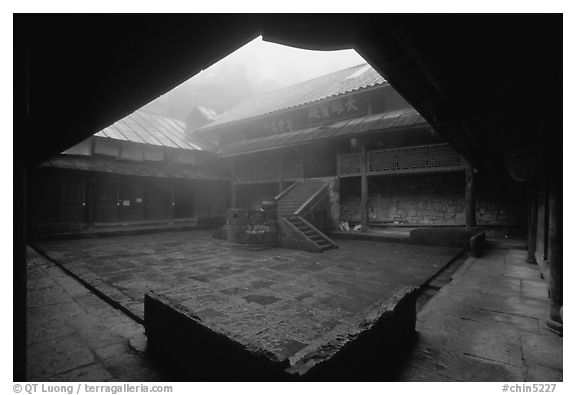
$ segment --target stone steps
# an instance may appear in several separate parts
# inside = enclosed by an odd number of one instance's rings
[[[325,183],[317,180],[309,179],[300,182],[277,201],[277,205],[278,215],[286,217],[287,216],[292,215],[309,199],[323,187],[325,186]]]
[[[292,216],[287,218],[288,221],[304,234],[305,237],[310,241],[316,245],[320,252],[337,247],[336,243],[329,238],[323,233],[304,222],[301,217],[296,216]]]

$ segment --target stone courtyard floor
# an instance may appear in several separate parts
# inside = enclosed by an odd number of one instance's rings
[[[229,248],[203,231],[170,233],[46,242],[36,245],[65,270],[32,252],[29,260],[28,353],[28,380],[90,380],[158,381],[170,379],[144,353],[143,327],[136,322],[143,320],[143,293],[153,290],[189,301],[201,317],[225,318],[239,308],[260,313],[300,315],[302,321],[313,321],[315,330],[323,330],[359,312],[371,303],[406,285],[423,285],[459,252],[449,248],[341,240],[339,249],[319,254],[281,249],[254,252]],[[546,330],[543,323],[548,311],[545,286],[535,267],[522,262],[526,251],[490,250],[485,258],[468,260],[457,272],[453,280],[426,304],[418,317],[419,339],[399,380],[444,380],[485,381],[562,380],[562,339]],[[294,347],[315,333],[294,331],[293,339],[287,346]],[[279,322],[271,320],[270,329]]]
[[[419,337],[413,352],[408,358],[409,362],[399,380],[404,381],[492,381],[521,382],[563,381],[563,338],[547,329],[545,322],[549,315],[549,303],[546,282],[541,278],[538,266],[525,263],[526,250],[491,249],[481,258],[469,258],[453,276],[451,281],[440,290],[418,314],[416,327]]]
[[[354,241],[341,241],[340,247],[320,254],[280,248],[257,251],[250,251],[230,247],[211,237],[211,231],[198,231],[48,242],[38,245],[45,253],[87,284],[139,320],[143,319],[145,292],[153,291],[190,310],[206,324],[220,328],[231,338],[244,343],[253,344],[272,353],[281,361],[321,340],[330,332],[340,330],[364,319],[366,313],[407,286],[420,287],[430,280],[461,251],[454,248]]]
[[[199,231],[177,232],[118,237],[45,242],[36,244],[45,254],[137,318],[143,319],[144,293],[154,291],[181,301],[187,300],[189,306],[201,317],[228,314],[247,309],[272,315],[286,310],[304,316],[306,311],[314,311],[322,324],[330,325],[358,313],[375,301],[383,299],[405,286],[421,286],[438,272],[458,254],[459,249],[399,244],[341,240],[339,249],[318,253],[278,248],[259,251],[251,251],[228,247],[222,241],[211,238],[211,231]]]
[[[112,307],[58,267],[29,248],[27,258],[28,270],[27,347],[27,381],[165,381],[166,377],[160,368],[147,358],[143,351],[146,341],[143,327],[135,322],[120,311]]]

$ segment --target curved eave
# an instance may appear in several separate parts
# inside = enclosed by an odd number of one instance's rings
[[[386,87],[391,85],[386,81],[380,83],[354,89],[333,95],[324,97],[311,101],[276,110],[271,111],[253,116],[230,121],[219,124],[210,124],[202,128],[194,130],[193,133],[203,134],[233,127],[253,121],[266,118],[309,106],[315,104],[335,99],[344,95],[361,92],[368,92],[375,89]]]

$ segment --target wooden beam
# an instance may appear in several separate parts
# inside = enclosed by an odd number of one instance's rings
[[[465,174],[465,222],[466,228],[472,228],[476,226],[476,195],[474,177],[474,169],[472,165],[469,161],[465,161],[467,162],[466,167]]]

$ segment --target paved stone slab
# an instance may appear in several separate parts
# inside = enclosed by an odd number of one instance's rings
[[[548,288],[547,284],[540,279],[536,280],[528,280],[524,279],[522,282],[522,296],[527,298],[531,298],[539,300],[546,299],[548,298]]]
[[[99,364],[95,363],[87,365],[47,378],[46,381],[65,382],[81,382],[104,381],[113,381],[114,377],[111,373]]]
[[[143,336],[143,327],[128,318],[95,295],[59,268],[29,249],[27,261],[30,275],[28,279],[29,293],[34,303],[29,304],[27,311],[27,380],[35,381],[151,381],[164,379],[145,356],[130,347],[130,340],[136,336]]]
[[[522,336],[522,344],[526,363],[530,365],[535,365],[561,371],[563,367],[562,338],[553,334],[527,333]]]
[[[433,380],[437,378],[453,381],[562,381],[562,338],[545,329],[545,322],[549,314],[549,303],[544,292],[545,283],[535,272],[535,267],[524,263],[526,251],[491,250],[481,259],[470,258],[454,276],[452,281],[438,292],[423,309],[418,317],[417,328],[421,336],[403,376],[402,380]]]
[[[319,303],[323,309],[332,309],[355,313],[402,286],[421,285],[456,255],[457,249],[388,243],[342,241],[340,249],[319,254],[281,249],[254,252],[229,248],[210,238],[210,232],[195,231],[110,238],[46,242],[39,245],[49,256],[104,293],[141,316],[142,312],[141,303],[146,292],[169,290],[172,297],[184,299],[197,298],[205,307],[229,303],[231,297],[241,304],[256,304],[273,307],[275,303],[286,300],[303,300],[308,305]]]
[[[445,344],[433,338],[428,338],[425,333],[421,332],[417,347],[409,357],[409,361],[399,379],[403,381],[493,381],[514,382],[523,380],[523,372],[521,368],[504,364],[493,360],[475,357],[458,351],[449,344]]]
[[[563,382],[563,374],[562,370],[555,370],[535,365],[533,366],[529,366],[527,372],[526,381],[531,382]]]

